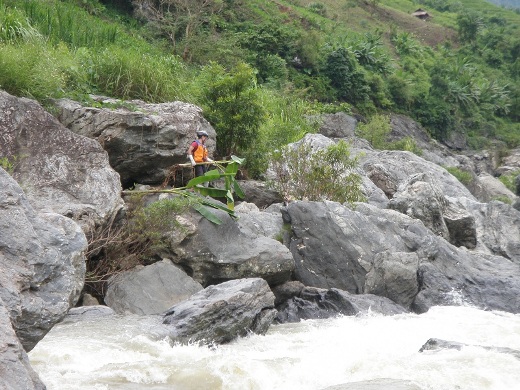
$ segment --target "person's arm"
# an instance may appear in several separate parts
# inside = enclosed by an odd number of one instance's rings
[[[193,157],[194,148],[193,143],[189,147],[187,156],[190,161],[193,167],[194,165],[195,167],[196,163]]]

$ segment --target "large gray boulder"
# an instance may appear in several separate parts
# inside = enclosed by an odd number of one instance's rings
[[[334,114],[324,114],[319,117],[320,120],[319,133],[327,137],[332,138],[351,138],[355,136],[355,131],[358,122],[357,119],[343,112],[339,112]]]
[[[509,205],[498,201],[494,201],[487,203],[474,202],[466,198],[460,198],[456,200],[462,204],[469,213],[474,217],[477,235],[477,245],[476,249],[482,252],[502,256],[519,265],[520,265],[520,211]]]
[[[171,258],[173,262],[181,266],[191,277],[204,286],[228,280],[255,277],[261,277],[273,285],[280,284],[289,279],[294,268],[294,260],[288,248],[274,237],[278,234],[282,234],[283,223],[280,214],[264,213],[239,213],[240,218],[236,221],[223,211],[217,210],[213,211],[223,222],[219,225],[214,224],[197,213],[192,213],[184,217],[184,226],[195,227],[192,233],[188,235],[181,241],[172,242],[169,249],[164,252],[164,257]]]
[[[410,152],[402,151],[381,151],[377,152],[366,152],[359,162],[364,171],[370,172],[370,178],[377,177],[385,178],[373,182],[377,185],[382,182],[384,185],[380,187],[386,194],[391,199],[399,186],[409,180],[410,176],[421,173],[427,172],[434,182],[438,183],[440,192],[447,196],[454,197],[466,197],[475,201],[476,199],[467,188],[444,168],[434,163],[428,161]]]
[[[10,318],[8,313],[0,297],[0,388],[8,390],[43,390],[46,388],[30,365],[28,357],[17,337],[11,325]]]
[[[487,201],[496,200],[500,200],[504,199],[512,202],[516,197],[515,193],[510,190],[497,178],[487,173],[481,173],[478,177],[478,179],[485,189],[485,195],[484,199]]]
[[[449,240],[449,232],[443,217],[443,212],[448,203],[440,189],[440,184],[426,173],[421,173],[410,176],[404,183],[402,183],[398,188],[388,205],[390,209],[396,210],[413,218],[421,220],[433,233]]]
[[[109,166],[107,154],[96,141],[76,134],[67,129],[35,101],[24,98],[17,98],[0,90],[0,154],[14,162],[12,175],[23,188],[25,193],[34,207],[39,210],[53,212],[70,217],[79,222],[87,232],[95,225],[101,225],[112,217],[122,208],[120,176]]]
[[[357,295],[341,290],[333,288],[328,290],[311,287],[304,287],[296,294],[277,307],[278,312],[276,319],[279,323],[297,322],[303,319],[320,319],[334,317],[340,315],[345,315],[350,316],[369,312],[387,315],[401,314],[407,312],[404,308],[393,302],[387,298],[370,294],[361,294]]]
[[[368,293],[386,297],[406,308],[410,307],[419,291],[419,281],[417,275],[417,271],[419,264],[419,258],[416,252],[397,252],[386,251],[375,254],[373,266],[366,275],[364,291]]]
[[[432,177],[427,173],[419,173],[411,176],[403,183],[399,186],[388,204],[390,209],[396,210],[413,218],[420,220],[435,234],[446,239],[455,245],[459,246],[463,245],[471,249],[475,248],[477,240],[477,233],[475,223],[475,219],[465,208],[460,202],[450,201],[440,190],[440,184]]]
[[[177,303],[187,299],[193,294],[203,289],[202,285],[196,282],[169,260],[165,260],[146,266],[139,266],[134,269],[120,273],[110,279],[105,297],[105,303],[116,312],[121,314],[128,313],[143,315],[162,313]]]
[[[265,280],[258,278],[250,278],[229,281],[218,285],[213,285],[195,294],[189,299],[174,306],[165,313],[163,323],[171,326],[170,336],[172,340],[184,342],[193,341],[222,344],[231,341],[240,336],[245,336],[251,332],[263,335],[268,329],[276,315],[276,309],[274,309],[274,296]]]
[[[337,288],[358,294],[369,291],[380,293],[404,305],[409,305],[415,312],[424,312],[434,305],[452,305],[466,302],[482,308],[501,310],[516,313],[520,312],[520,265],[502,257],[455,247],[442,238],[435,235],[419,221],[392,210],[382,210],[366,204],[357,204],[355,210],[333,202],[292,202],[285,211],[285,220],[291,223],[293,233],[291,247],[296,263],[294,277],[305,285],[328,289]],[[395,253],[415,253],[418,261],[408,255],[382,256],[384,252]],[[407,280],[401,295],[398,288],[399,280]],[[414,270],[417,275],[417,288],[415,284]]]
[[[187,162],[186,154],[190,143],[196,138],[196,131],[205,130],[210,137],[206,145],[212,154],[216,146],[215,131],[202,115],[202,109],[192,104],[177,101],[157,104],[149,104],[138,100],[123,102],[113,99],[95,97],[98,102],[106,106],[101,108],[84,106],[77,102],[67,99],[57,100],[56,105],[60,111],[58,117],[65,126],[74,132],[97,140],[108,153],[111,166],[120,174],[123,186],[127,188],[137,183],[158,185],[164,181],[173,165]],[[120,108],[114,108],[119,104]]]
[[[62,319],[70,308],[74,306],[78,299],[83,286],[85,274],[85,252],[87,245],[85,235],[78,224],[68,218],[52,213],[36,212],[18,185],[4,170],[0,168],[0,296],[8,312],[15,331],[26,351],[30,351],[58,321]]]

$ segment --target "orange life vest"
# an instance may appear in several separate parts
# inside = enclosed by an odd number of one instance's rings
[[[208,152],[207,147],[197,140],[194,141],[197,143],[197,147],[193,149],[193,156],[196,163],[198,163],[206,161],[208,156]]]

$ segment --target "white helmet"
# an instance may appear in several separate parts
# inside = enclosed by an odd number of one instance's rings
[[[196,132],[196,133],[199,138],[203,136],[205,136],[209,138],[209,136],[207,132],[203,130],[200,130]]]

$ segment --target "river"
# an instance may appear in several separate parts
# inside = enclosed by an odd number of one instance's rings
[[[419,351],[422,345],[431,337],[474,345],[504,347],[520,350],[520,315],[479,310],[471,307],[446,306],[433,308],[421,315],[409,314],[386,316],[372,314],[323,320],[309,320],[294,324],[273,325],[265,336],[253,335],[223,346],[205,347],[194,345],[173,345],[154,333],[154,321],[143,317],[105,317],[82,322],[58,324],[29,354],[31,363],[49,390],[88,389],[200,390],[205,389],[240,390],[319,390],[336,384],[381,378],[411,380],[425,390],[520,390],[520,359],[510,354],[494,352],[471,345],[460,350]]]

